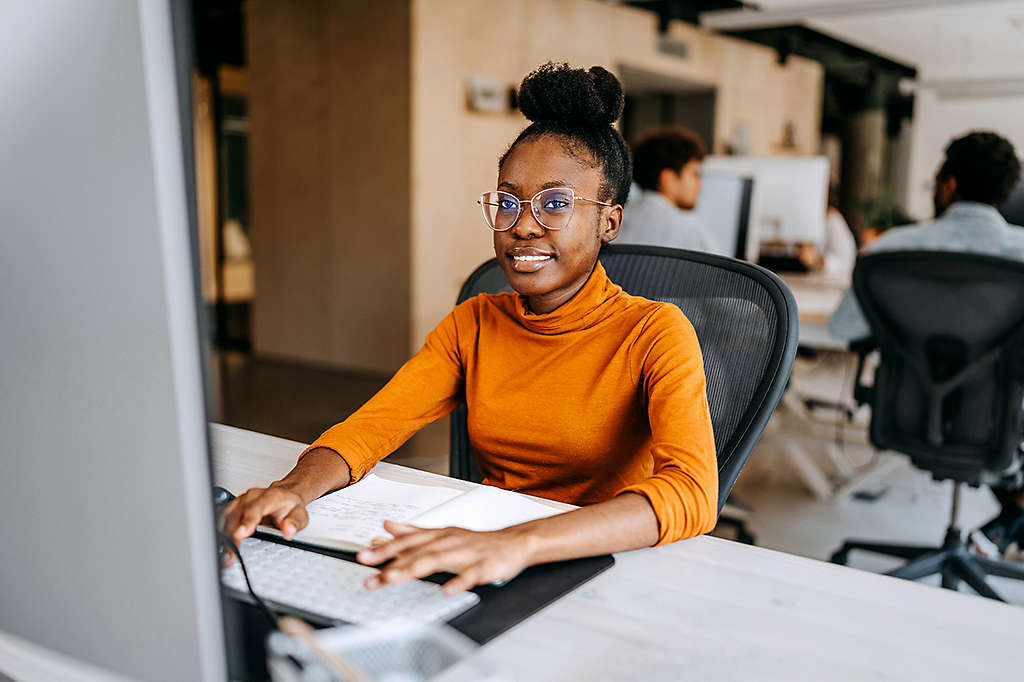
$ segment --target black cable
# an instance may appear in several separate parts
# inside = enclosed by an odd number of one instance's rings
[[[250,595],[261,609],[261,611],[268,620],[272,629],[277,630],[278,628],[277,622],[278,618],[265,602],[255,591],[253,587],[243,559],[240,550],[233,540],[226,535],[218,531],[218,535],[221,541],[233,552],[239,563],[248,591]]]

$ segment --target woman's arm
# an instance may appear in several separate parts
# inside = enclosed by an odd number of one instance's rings
[[[390,522],[384,526],[396,539],[373,549],[361,551],[356,558],[362,563],[375,566],[392,560],[381,572],[367,581],[366,586],[371,589],[447,571],[458,574],[444,585],[445,592],[450,594],[479,585],[512,578],[525,568],[535,564],[649,547],[659,540],[658,523],[649,501],[640,494],[626,493],[612,499],[555,516],[528,522],[499,531],[477,532],[454,528],[431,530]]]
[[[427,337],[422,349],[400,369],[384,388],[345,421],[329,429],[301,455],[294,469],[283,479],[265,488],[251,489],[228,504],[222,517],[223,530],[236,544],[252,534],[259,523],[274,523],[289,540],[309,522],[304,506],[327,492],[344,487],[358,480],[380,460],[395,449],[422,426],[450,413],[461,402],[464,389],[463,369],[458,344],[457,314],[470,329],[477,321],[470,301],[456,308]]]

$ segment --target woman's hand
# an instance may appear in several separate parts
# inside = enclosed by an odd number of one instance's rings
[[[285,486],[273,485],[267,488],[254,488],[247,491],[227,504],[221,517],[221,530],[237,545],[255,532],[257,525],[264,523],[273,523],[288,540],[308,524],[308,517],[305,507],[305,502],[301,496]]]
[[[392,560],[381,572],[365,581],[367,589],[374,589],[387,585],[425,577],[438,572],[452,572],[458,575],[443,585],[444,592],[450,595],[480,585],[513,578],[529,564],[529,544],[527,535],[520,527],[488,532],[476,532],[457,528],[423,529],[410,525],[386,521],[383,526],[395,539],[376,547],[360,551],[356,556],[360,563],[373,566]]]
[[[273,523],[289,541],[308,524],[308,516],[305,508],[308,503],[330,490],[344,487],[350,483],[350,472],[343,458],[333,451],[326,448],[315,448],[302,457],[291,472],[281,480],[273,483],[265,488],[253,488],[233,500],[225,506],[220,521],[222,531],[237,545],[253,534],[259,524]],[[229,552],[224,555],[227,564],[235,557]]]

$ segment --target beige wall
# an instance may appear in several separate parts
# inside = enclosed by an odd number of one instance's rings
[[[412,141],[412,323],[409,351],[416,350],[427,333],[453,305],[460,284],[474,267],[491,256],[491,238],[481,219],[474,198],[495,183],[497,158],[526,122],[520,114],[496,115],[470,112],[465,105],[464,82],[469,75],[490,76],[509,86],[517,85],[525,74],[546,60],[562,60],[581,66],[601,64],[616,72],[623,65],[717,87],[715,149],[720,150],[742,121],[749,127],[753,154],[818,153],[823,73],[818,63],[792,56],[784,67],[777,64],[776,53],[767,48],[703,32],[679,21],[670,26],[670,36],[687,42],[690,55],[684,60],[657,52],[657,21],[654,13],[592,0],[520,0],[499,5],[475,0],[412,0]],[[794,128],[796,149],[786,150],[780,148],[787,122]]]
[[[396,0],[383,3],[370,0],[251,0],[247,3],[253,255],[255,270],[253,337],[256,353],[286,356],[316,363],[384,371],[394,370],[408,357],[410,308],[409,186],[410,160],[410,29],[408,4]]]
[[[495,183],[497,158],[526,122],[520,114],[474,114],[465,105],[465,81],[469,75],[490,76],[511,87],[542,62],[561,59],[582,67],[598,63],[618,72],[623,65],[717,88],[714,148],[719,151],[742,123],[749,129],[752,153],[818,153],[823,71],[819,64],[793,56],[783,68],[771,49],[711,34],[676,21],[669,35],[689,45],[685,60],[657,52],[657,20],[654,13],[595,0],[510,0],[499,4],[474,0],[394,0],[390,2],[313,0],[252,0],[247,4],[248,26],[252,216],[256,290],[252,309],[255,351],[337,366],[388,371],[398,367],[453,305],[460,284],[474,267],[491,256],[491,235],[482,224],[475,198]],[[779,149],[788,123],[795,130],[796,149]]]

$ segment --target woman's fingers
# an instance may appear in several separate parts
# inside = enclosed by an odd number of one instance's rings
[[[416,532],[410,532],[371,549],[364,549],[357,553],[356,558],[361,563],[369,565],[377,565],[393,558],[400,554],[430,542],[435,539],[439,531],[420,529],[415,528]],[[410,525],[405,527],[412,528]]]
[[[482,572],[481,566],[479,563],[468,567],[443,585],[442,589],[445,594],[450,596],[470,589],[485,582],[493,582],[493,580],[487,581],[481,578]]]
[[[285,540],[290,540],[295,537],[295,534],[309,523],[309,514],[306,513],[306,507],[283,505],[279,510],[270,515],[273,520],[274,525],[278,526],[281,530],[281,535],[285,536]]]
[[[237,544],[253,533],[258,525],[266,519],[272,520],[287,536],[292,535],[308,523],[308,517],[300,497],[271,487],[270,489],[252,489],[235,499],[225,508],[222,520],[223,532]],[[286,532],[282,525],[289,526]]]
[[[525,550],[519,543],[509,542],[500,532],[482,533],[453,528],[439,530],[419,530],[395,539],[377,551],[365,550],[358,558],[364,563],[378,564],[390,557],[390,562],[376,575],[367,580],[365,585],[369,589],[425,577],[438,572],[449,571],[458,574],[444,585],[445,594],[452,594],[482,584],[508,578],[516,574],[526,566],[527,560]]]
[[[383,525],[384,529],[396,538],[420,531],[427,530],[416,526],[389,520],[384,520]]]
[[[442,538],[435,542],[423,545],[404,552],[381,570],[379,574],[368,581],[367,586],[371,588],[425,577],[440,572],[450,572],[461,574],[467,567],[479,562],[485,549],[468,544],[464,538]]]

